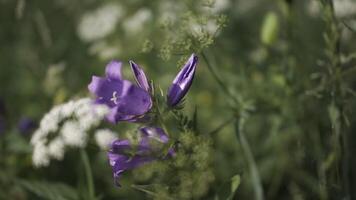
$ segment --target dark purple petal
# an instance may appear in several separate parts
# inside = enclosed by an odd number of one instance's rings
[[[131,145],[129,140],[124,140],[116,139],[118,140],[114,140],[111,144],[111,147],[110,152],[117,154],[121,153],[125,153],[124,152],[131,149]]]
[[[106,77],[112,80],[121,80],[122,78],[121,70],[122,66],[122,62],[116,61],[111,61],[106,67],[105,71],[106,73]]]
[[[135,78],[135,79],[137,83],[140,87],[148,92],[149,92],[150,88],[147,78],[144,72],[141,67],[132,61],[130,61],[131,68],[134,74]]]
[[[173,107],[178,104],[188,91],[193,81],[195,73],[197,62],[198,64],[198,57],[194,54],[192,54],[185,65],[178,74],[173,81],[168,91],[167,102],[169,106]]]
[[[110,151],[108,152],[108,156],[110,164],[111,165],[113,170],[113,174],[115,181],[116,185],[120,186],[119,181],[121,174],[127,170],[136,168],[148,162],[150,162],[154,160],[154,158],[149,156],[136,155],[132,156],[127,155],[130,150],[131,152],[134,148],[130,143],[128,140],[116,140],[112,142]]]
[[[36,128],[37,127],[37,123],[33,120],[29,118],[26,117],[21,119],[20,120],[18,124],[18,128],[19,130],[22,134],[26,134],[30,132]]]

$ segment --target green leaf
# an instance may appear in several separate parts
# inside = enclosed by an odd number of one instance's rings
[[[262,43],[266,45],[272,45],[275,41],[277,37],[279,29],[279,23],[277,14],[273,12],[270,12],[266,14],[263,24],[262,23],[261,35],[260,35]]]
[[[231,192],[228,198],[226,199],[228,200],[232,200],[234,196],[236,191],[238,188],[240,184],[241,179],[240,176],[241,175],[236,175],[232,177],[231,180]]]
[[[21,186],[25,189],[41,198],[48,200],[78,200],[79,196],[75,189],[71,186],[60,183],[49,182],[43,181],[35,181],[19,180],[18,182],[20,186]]]

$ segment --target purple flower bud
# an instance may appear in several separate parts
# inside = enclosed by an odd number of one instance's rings
[[[192,54],[185,65],[178,74],[173,81],[173,82],[168,91],[167,100],[167,104],[171,107],[173,107],[177,105],[186,94],[188,91],[193,81],[197,64],[198,62],[198,57],[194,54]]]
[[[131,144],[129,140],[114,140],[111,145],[108,154],[109,161],[113,171],[116,186],[120,186],[119,179],[124,172],[128,170],[136,168],[142,165],[156,160],[160,158],[157,154],[159,154],[163,149],[158,145],[154,145],[157,143],[161,145],[164,145],[168,143],[169,139],[165,132],[161,128],[155,127],[145,127],[140,129],[141,138],[137,146]],[[171,148],[165,157],[174,155],[175,151]]]
[[[141,67],[132,61],[130,61],[130,64],[135,77],[136,81],[139,86],[140,87],[148,92],[149,92],[150,88],[147,78],[144,72]]]

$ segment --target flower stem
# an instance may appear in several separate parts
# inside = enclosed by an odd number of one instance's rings
[[[209,71],[212,75],[213,77],[221,88],[224,93],[228,96],[236,103],[238,102],[235,96],[230,92],[228,88],[222,80],[218,75],[214,68],[209,61],[208,58],[204,52],[201,52],[201,54],[203,58],[207,65]]]
[[[80,151],[82,162],[84,166],[85,176],[86,174],[87,187],[89,195],[89,200],[95,200],[95,196],[94,183],[93,179],[92,172],[89,160],[87,153],[84,149],[81,149]]]
[[[239,119],[235,124],[235,128],[236,134],[239,140],[241,147],[249,168],[252,181],[255,193],[255,199],[258,200],[264,200],[263,189],[258,170],[257,166],[255,161],[249,144],[245,136],[243,128],[245,123],[246,117],[243,116],[239,118]]]

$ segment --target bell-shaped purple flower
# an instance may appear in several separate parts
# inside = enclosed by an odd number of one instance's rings
[[[96,103],[101,104],[107,105],[110,109],[110,113],[106,117],[110,122],[115,123],[122,121],[135,121],[140,118],[142,118],[144,114],[150,110],[152,106],[152,102],[150,94],[144,89],[135,85],[129,81],[123,79],[121,73],[122,63],[117,61],[111,61],[106,67],[106,77],[101,77],[93,76],[91,82],[88,86],[89,91],[96,96]]]
[[[166,158],[168,156],[173,156],[175,152],[171,147],[168,152],[164,157],[162,157],[158,154],[161,154],[164,145],[168,143],[169,139],[165,132],[161,128],[155,127],[146,127],[140,129],[140,135],[141,137],[139,142],[137,145],[131,144],[130,140],[114,140],[111,145],[110,149],[108,153],[108,157],[113,171],[114,180],[116,185],[120,186],[119,179],[123,173],[127,170],[133,169],[138,167],[146,163],[154,161],[158,159]]]
[[[188,91],[193,81],[198,61],[198,57],[194,54],[192,54],[188,60],[185,65],[178,74],[173,81],[173,82],[168,91],[167,100],[167,104],[171,107],[173,107],[177,105],[186,94]]]
[[[141,67],[132,61],[130,61],[131,68],[134,74],[135,78],[135,79],[137,83],[140,87],[148,92],[149,92],[150,88],[149,83],[145,74]]]

